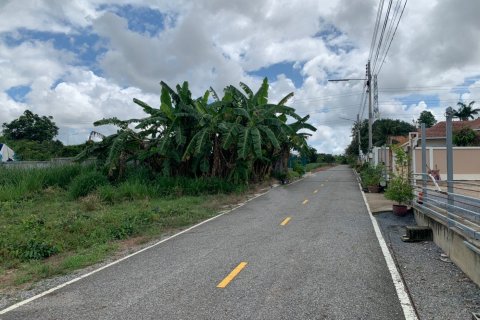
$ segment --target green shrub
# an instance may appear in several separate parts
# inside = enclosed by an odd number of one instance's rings
[[[297,172],[300,176],[304,174],[305,174],[305,167],[298,161],[294,161],[293,166],[293,171]]]
[[[401,176],[397,176],[389,181],[388,187],[385,192],[385,197],[390,200],[395,201],[399,204],[405,204],[410,201],[414,198],[413,187],[408,180],[401,177]]]
[[[48,243],[43,240],[35,239],[30,239],[27,243],[19,246],[17,248],[14,252],[16,257],[24,261],[31,260],[38,260],[46,258],[58,253],[58,248]]]
[[[97,171],[90,172],[86,172],[81,174],[74,179],[71,184],[69,188],[69,194],[72,199],[76,199],[80,197],[88,195],[91,192],[97,189],[97,187],[108,184],[108,180],[105,175]]]
[[[368,165],[366,168],[361,171],[360,176],[362,181],[362,185],[365,187],[370,186],[378,186],[382,178],[383,170],[384,167],[381,165]]]
[[[301,175],[297,172],[290,168],[289,168],[287,176],[288,181],[289,180],[293,180],[299,178]]]
[[[280,181],[284,181],[286,180],[288,176],[288,172],[284,173],[285,172],[275,171],[273,172],[272,172],[271,176],[276,179]]]
[[[131,200],[138,199],[146,198],[151,196],[155,193],[152,186],[142,182],[133,180],[133,181],[128,180],[128,181],[122,183],[117,186],[117,193],[119,198]]]
[[[475,146],[478,141],[478,136],[477,134],[472,128],[468,127],[464,127],[462,128],[454,131],[453,136],[453,143],[457,146]]]

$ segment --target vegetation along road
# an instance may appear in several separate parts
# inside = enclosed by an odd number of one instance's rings
[[[278,187],[239,208],[141,252],[71,284],[58,289],[0,315],[1,320],[18,319],[354,319],[404,319],[404,314],[390,274],[353,172],[346,166],[339,166],[329,170],[318,172],[294,184]]]

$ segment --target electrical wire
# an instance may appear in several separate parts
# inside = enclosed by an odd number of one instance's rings
[[[408,0],[405,0],[404,6],[403,7],[399,18],[393,34],[391,38],[388,46],[383,59],[378,70],[377,70],[376,74],[379,74],[385,61],[387,55],[398,28],[399,23],[403,15]]]
[[[378,41],[377,48],[374,60],[373,61],[371,60],[370,62],[373,66],[372,70],[376,70],[375,69],[378,59],[380,51],[382,45],[385,32],[389,19],[391,7],[393,0],[389,0],[389,2],[386,13],[385,14],[384,22],[382,28],[382,29],[379,40]]]
[[[369,56],[368,60],[371,60],[376,41],[379,26],[380,22],[381,14],[383,11],[384,0],[381,0],[379,6],[379,10],[377,11],[377,15],[373,33],[372,40],[370,48]]]
[[[379,56],[380,57],[380,61],[382,61],[382,57],[385,57],[387,49],[387,44],[392,34],[395,23],[395,21],[398,15],[400,10],[401,0],[396,0],[395,7],[393,11],[393,16],[389,21],[387,29],[387,31],[385,39],[385,45],[383,46]],[[374,69],[373,74],[377,74]]]

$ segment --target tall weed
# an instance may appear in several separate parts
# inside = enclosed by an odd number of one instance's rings
[[[93,171],[91,172],[86,172],[81,174],[74,179],[70,185],[69,190],[70,197],[73,199],[77,199],[80,197],[85,196],[97,189],[97,187],[108,184],[108,180],[105,175],[97,171]]]
[[[77,164],[71,164],[73,165],[57,166],[46,168],[0,168],[0,201],[17,200],[29,197],[33,194],[41,191],[42,189],[50,187],[58,187],[66,189],[74,178],[83,172],[90,172],[94,168],[91,166],[84,166]]]

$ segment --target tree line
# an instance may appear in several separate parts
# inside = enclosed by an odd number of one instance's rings
[[[27,109],[23,114],[9,123],[2,123],[2,136],[0,136],[0,143],[5,143],[15,151],[15,158],[18,160],[49,160],[56,157],[75,157],[84,147],[84,145],[72,146],[65,146],[61,141],[53,139],[58,135],[59,128],[56,125],[51,116],[40,116]]]

